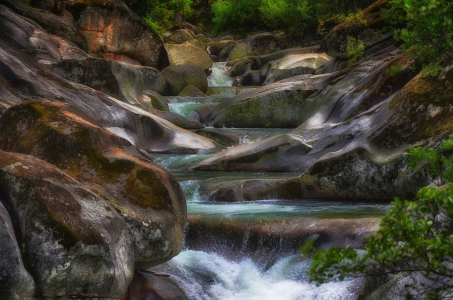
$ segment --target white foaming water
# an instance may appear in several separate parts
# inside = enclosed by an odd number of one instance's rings
[[[214,62],[212,68],[212,72],[210,76],[208,78],[208,85],[211,87],[232,86],[233,80],[228,74],[228,70],[226,66],[226,62]]]
[[[186,181],[180,182],[180,185],[184,193],[187,202],[198,202],[202,201],[202,198],[200,194],[200,186],[198,182],[194,180],[190,180]]]
[[[172,274],[172,278],[184,291],[190,300],[316,300],[355,300],[363,284],[360,280],[346,280],[342,282],[332,282],[317,286],[309,283],[306,273],[310,265],[310,260],[302,260],[297,256],[291,256],[278,259],[274,265],[268,269],[263,265],[258,264],[247,258],[237,261],[231,261],[217,254],[200,251],[186,250],[159,268]]]

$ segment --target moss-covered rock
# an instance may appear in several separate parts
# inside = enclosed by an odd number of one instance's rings
[[[256,56],[263,55],[276,52],[282,50],[287,47],[286,41],[282,38],[278,36],[274,35],[270,33],[261,33],[254,35],[248,36],[246,40],[238,45],[231,51],[229,56],[229,60],[239,59],[248,56]]]
[[[222,50],[223,49],[229,46],[234,45],[233,48],[239,43],[233,40],[220,40],[222,41],[218,41],[212,42],[207,44],[208,50],[210,54],[218,56]]]
[[[212,140],[213,140],[222,145],[228,147],[234,146],[239,144],[240,138],[239,134],[236,133],[223,130],[221,132],[219,129],[213,128],[206,128],[198,130],[197,129],[196,133],[202,136],[204,136]]]
[[[1,201],[5,204],[13,221],[15,233],[19,238],[18,242],[22,251],[24,263],[35,279],[42,297],[51,298],[74,296],[92,298],[120,298],[124,294],[133,275],[134,258],[132,241],[127,225],[117,213],[112,205],[83,185],[57,168],[35,157],[16,153],[0,152],[0,191],[2,195]],[[2,244],[2,257],[5,250]]]
[[[175,44],[181,44],[187,41],[193,40],[193,38],[191,34],[187,30],[183,29],[180,29],[173,32],[168,36],[167,41],[168,43]]]
[[[193,64],[186,65],[181,65],[171,66],[166,68],[161,72],[166,81],[170,89],[172,95],[178,95],[186,87],[190,85],[194,86],[203,92],[206,92],[208,87],[208,83],[206,74],[202,68],[197,65]]]
[[[183,97],[206,97],[206,95],[199,89],[193,85],[187,85],[178,95],[178,96]]]
[[[212,67],[213,61],[205,50],[193,45],[189,44],[166,44],[165,47],[167,51],[170,63],[170,66],[174,66],[192,64],[198,65],[200,67],[204,70],[206,70]]]
[[[84,183],[110,203],[126,222],[133,240],[135,268],[147,268],[167,260],[178,254],[181,249],[186,210],[185,199],[177,181],[163,169],[144,157],[142,153],[127,141],[99,127],[81,111],[68,105],[48,102],[28,102],[8,110],[0,119],[0,130],[1,134],[0,149],[32,155],[42,159],[58,167],[74,178]]]

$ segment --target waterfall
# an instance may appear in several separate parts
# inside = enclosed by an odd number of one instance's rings
[[[226,62],[214,62],[212,68],[212,72],[210,76],[208,78],[208,86],[213,87],[232,86],[233,81],[231,77],[228,74],[228,70],[226,66]]]
[[[299,256],[291,256],[280,258],[269,268],[264,265],[253,262],[250,258],[244,258],[237,261],[233,261],[218,254],[201,251],[186,250],[166,264],[162,270],[172,274],[172,278],[185,292],[189,299],[194,300],[297,300],[305,299],[310,300],[356,300],[363,285],[362,280],[358,279],[327,283],[318,287],[314,284],[309,283],[306,273],[310,266],[310,260],[301,260]]]

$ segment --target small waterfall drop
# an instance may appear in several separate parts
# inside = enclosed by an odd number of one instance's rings
[[[189,299],[198,300],[298,300],[304,299],[309,300],[352,300],[357,298],[362,286],[361,280],[346,280],[342,282],[329,282],[318,287],[308,282],[308,278],[305,273],[310,267],[310,260],[301,260],[301,256],[291,256],[280,258],[269,268],[254,262],[249,258],[244,258],[237,261],[233,261],[215,253],[210,253],[202,251],[186,250],[166,264],[163,271],[170,272],[174,281],[185,291]]]
[[[214,62],[212,68],[212,72],[210,76],[208,78],[208,85],[211,87],[219,87],[232,86],[233,80],[228,74],[228,69],[226,65],[226,62]]]

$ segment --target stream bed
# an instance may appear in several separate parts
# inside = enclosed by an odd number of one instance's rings
[[[180,254],[165,264],[157,266],[154,270],[171,274],[171,280],[177,283],[189,298],[195,300],[332,300],[336,299],[341,300],[357,299],[363,287],[363,279],[347,279],[342,282],[332,282],[317,286],[310,282],[306,274],[310,266],[310,260],[304,259],[298,250],[306,237],[303,226],[297,229],[296,234],[289,236],[284,233],[263,233],[262,229],[269,225],[278,228],[305,222],[316,224],[332,224],[341,223],[336,233],[334,228],[324,230],[333,237],[342,236],[344,229],[351,224],[373,224],[377,226],[379,218],[389,210],[388,204],[353,201],[298,200],[284,200],[276,198],[261,199],[257,201],[236,203],[228,202],[209,201],[209,195],[218,188],[246,180],[256,179],[276,180],[297,178],[298,174],[211,172],[195,172],[187,170],[191,166],[213,155],[154,155],[154,161],[169,170],[179,181],[186,197],[189,223],[185,246]],[[216,91],[210,96],[202,98],[176,97],[169,99],[171,110],[189,118],[196,107],[218,104],[241,91],[231,86],[232,80],[228,77],[225,63],[214,63],[212,75],[208,79],[211,90]],[[235,131],[241,135],[240,143],[256,142],[273,136],[290,132],[293,129],[237,129],[227,128],[222,130]],[[206,219],[217,227],[211,230],[200,225]],[[298,233],[302,233],[300,243],[298,241]],[[259,235],[253,242],[252,234]],[[225,235],[214,230],[226,231]]]

